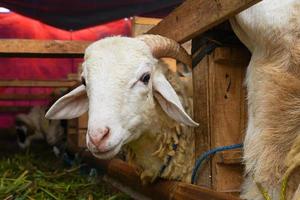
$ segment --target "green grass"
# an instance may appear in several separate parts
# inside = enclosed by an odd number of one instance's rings
[[[63,163],[54,156],[50,150],[37,152],[31,151],[15,154],[0,158],[0,199],[7,200],[49,200],[105,200],[121,200],[130,199],[129,197],[112,189],[103,182],[100,177],[84,175],[80,172],[80,166],[74,166],[71,168],[64,167]]]

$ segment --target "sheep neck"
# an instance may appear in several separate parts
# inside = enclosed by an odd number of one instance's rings
[[[186,182],[190,182],[192,169],[194,162],[194,144],[194,136],[191,128],[181,126],[167,116],[157,103],[152,119],[155,119],[149,127],[153,128],[147,130],[142,133],[140,138],[128,144],[128,161],[140,167],[141,180],[144,182],[153,182],[158,177],[175,180],[180,180]],[[174,75],[171,71],[166,71],[165,74],[168,80],[179,96],[187,112],[191,114],[192,106],[187,94],[185,93],[186,89],[184,89],[180,79]],[[177,144],[176,151],[173,148],[174,144]],[[165,165],[163,173],[161,169]],[[170,155],[172,158],[169,162]]]
[[[268,54],[272,52],[264,52],[264,54],[254,52],[247,73],[248,100],[249,114],[249,120],[247,132],[245,140],[245,153],[244,157],[246,164],[246,174],[251,175],[248,177],[254,176],[255,181],[259,182],[266,186],[270,193],[278,193],[282,179],[286,170],[286,158],[295,140],[300,134],[300,87],[300,73],[299,68],[300,62],[292,59],[298,57],[292,54],[298,52],[288,51],[288,54],[284,49],[273,54]],[[299,184],[300,175],[299,172],[292,178],[288,187],[293,192]]]
[[[171,128],[164,128],[157,132],[150,132],[143,133],[141,137],[137,140],[132,142],[128,145],[129,154],[128,159],[129,163],[132,163],[138,166],[140,169],[141,178],[143,182],[152,182],[158,177],[160,177],[175,180],[181,180],[186,182],[190,182],[191,173],[193,165],[194,157],[194,149],[193,145],[189,145],[192,141],[192,133],[187,131],[186,133],[181,129],[185,129],[187,127],[182,127],[178,125]],[[176,145],[176,150],[172,148]]]

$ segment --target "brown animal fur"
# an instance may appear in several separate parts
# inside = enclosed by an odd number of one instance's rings
[[[273,35],[270,35],[270,39],[268,48],[263,50],[263,55],[261,52],[259,57],[254,54],[248,69],[247,79],[249,112],[251,123],[249,121],[248,133],[245,140],[245,153],[244,157],[246,165],[246,172],[249,180],[254,176],[256,181],[261,183],[269,192],[271,196],[276,197],[280,190],[280,185],[287,167],[285,165],[285,159],[294,141],[300,134],[300,31],[300,27],[298,25],[293,27],[293,31],[287,29],[288,33],[275,31]],[[293,176],[291,176],[288,187],[287,199],[291,199],[293,194],[298,187],[300,178],[300,171],[297,169]],[[262,199],[262,196],[252,182],[254,181],[247,180],[244,187],[250,187],[257,192],[249,191],[243,196],[249,199]],[[276,42],[273,38],[277,38]]]

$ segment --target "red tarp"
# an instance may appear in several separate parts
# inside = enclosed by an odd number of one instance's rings
[[[84,40],[93,41],[107,36],[116,35],[125,35],[129,36],[131,32],[131,25],[130,21],[125,19],[116,21],[102,25],[71,32],[55,28],[44,24],[38,21],[13,13],[6,14],[0,14],[0,38],[44,39],[73,40]],[[68,59],[62,58],[58,59],[46,58],[0,58],[0,75],[1,79],[38,80],[65,79],[69,73],[75,73],[79,62],[81,62],[81,59]],[[6,93],[5,94],[11,93],[24,94],[42,93],[49,94],[52,89],[40,88],[0,88],[0,94]],[[13,124],[14,114],[0,113],[0,128],[11,127]],[[0,105],[24,105],[28,106],[48,103],[40,100],[39,101],[35,101],[21,101],[15,102],[0,101]]]
[[[0,0],[0,6],[8,8],[17,13],[36,19],[53,26],[67,30],[75,30],[101,24],[126,17],[140,15],[156,17],[160,17],[164,16],[182,2],[182,0],[111,0],[107,1],[101,0]]]

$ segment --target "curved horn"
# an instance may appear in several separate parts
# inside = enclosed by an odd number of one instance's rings
[[[165,57],[170,57],[175,59],[187,65],[191,68],[192,66],[192,61],[191,57],[186,51],[180,44],[173,40],[159,35],[146,34],[144,35],[137,36],[137,38],[145,42],[150,48],[154,57],[158,58]]]

